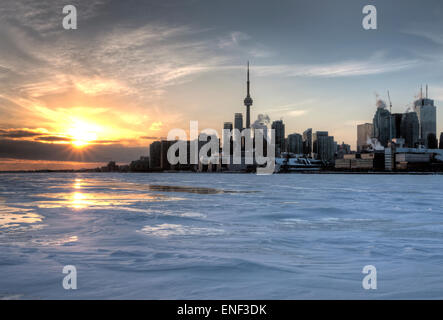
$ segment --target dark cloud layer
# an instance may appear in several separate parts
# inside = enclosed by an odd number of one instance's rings
[[[0,129],[0,137],[9,138],[27,138],[36,137],[42,135],[42,133],[26,130],[23,129],[13,130]]]
[[[66,137],[54,136],[40,136],[42,137],[37,137],[35,140],[47,142],[69,142],[73,140],[71,139]]]
[[[148,148],[136,147],[127,147],[119,144],[103,145],[91,145],[81,149],[74,149],[70,144],[53,144],[31,141],[4,139],[0,141],[0,158],[11,158],[33,160],[66,161],[99,162],[105,162],[113,160],[119,162],[129,162],[138,158],[142,155],[148,155]]]

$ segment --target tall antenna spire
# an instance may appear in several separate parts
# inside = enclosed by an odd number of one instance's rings
[[[247,95],[245,99],[244,100],[244,104],[246,107],[246,128],[250,128],[250,107],[253,103],[253,101],[251,97],[250,96],[250,88],[249,69],[249,60],[247,63]]]
[[[249,97],[250,93],[250,86],[249,71],[249,61],[248,59],[247,66],[247,94]]]
[[[387,91],[390,107],[389,124],[389,134],[390,132],[389,140],[391,141],[393,137],[392,136],[392,104],[389,91],[388,89]]]

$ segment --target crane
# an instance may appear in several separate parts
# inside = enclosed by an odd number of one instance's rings
[[[392,104],[390,96],[389,90],[387,90],[388,99],[390,107],[389,125],[389,132],[390,134],[389,139],[391,142],[392,138]]]
[[[390,111],[392,114],[392,102],[391,102],[389,90],[387,90],[388,99],[390,106]]]

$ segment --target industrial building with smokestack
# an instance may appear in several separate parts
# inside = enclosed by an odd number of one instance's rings
[[[413,103],[413,107],[408,109],[403,113],[392,113],[392,105],[390,95],[388,90],[389,111],[386,103],[377,96],[376,107],[377,107],[372,123],[361,124],[357,126],[357,153],[348,155],[343,158],[335,161],[335,168],[341,170],[350,170],[399,171],[441,171],[443,167],[443,132],[440,136],[440,146],[438,146],[436,127],[436,107],[433,100],[428,98],[428,88],[426,84],[426,93],[424,94],[421,87],[419,97]]]

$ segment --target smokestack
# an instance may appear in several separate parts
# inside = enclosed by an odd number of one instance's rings
[[[428,99],[428,86],[426,83],[426,99]]]

